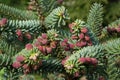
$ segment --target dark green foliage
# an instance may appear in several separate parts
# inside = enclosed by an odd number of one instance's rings
[[[61,64],[61,60],[55,59],[54,58],[52,59],[53,58],[49,59],[43,60],[42,66],[40,68],[41,71],[44,72],[49,72],[47,73],[51,72],[53,73],[56,72],[63,72],[64,70],[63,66]]]
[[[18,79],[21,75],[21,74],[20,70],[16,70],[9,67],[10,68],[4,68],[4,75],[2,75],[3,80],[20,80]]]

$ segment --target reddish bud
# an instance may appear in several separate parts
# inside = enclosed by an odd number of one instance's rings
[[[117,30],[113,27],[114,28],[107,27],[107,31],[111,34],[111,32],[116,32]],[[119,30],[118,29],[118,31],[119,31]]]
[[[46,33],[42,33],[42,36],[40,36],[44,39],[47,39],[47,34]]]
[[[78,47],[82,47],[86,46],[86,42],[84,41],[80,41],[82,42],[77,42],[76,45]]]
[[[69,51],[70,49],[67,45],[65,48],[65,51]]]
[[[19,36],[18,39],[19,41],[23,41],[23,36]]]
[[[72,29],[72,27],[76,25],[76,23],[72,22],[74,23],[69,24],[69,28]]]
[[[93,45],[92,41],[90,41],[86,44],[88,44],[88,46],[92,46]]]
[[[88,41],[90,40],[90,37],[89,36],[85,36],[85,40]]]
[[[114,32],[116,32],[116,30],[117,29],[108,27],[107,30],[109,33]]]
[[[61,64],[64,65],[66,61],[69,57],[68,56],[66,57],[62,60]]]
[[[70,37],[74,40],[78,39],[78,36],[74,35],[73,35]]]
[[[63,41],[61,43],[62,48],[63,47],[67,46],[67,43]]]
[[[70,25],[69,23],[69,27],[71,30],[74,25],[72,22]]]
[[[115,28],[111,28],[112,33],[113,32],[116,32],[116,29]]]
[[[38,37],[40,38],[37,38],[38,43],[39,42],[42,42],[42,38]]]
[[[47,52],[46,51],[46,47],[44,46],[38,46],[38,49],[43,53]]]
[[[80,39],[84,39],[84,34],[82,33],[80,33],[79,37]]]
[[[47,44],[48,40],[46,39],[44,39],[40,42],[44,45]]]
[[[36,47],[38,47],[40,45],[39,42],[35,42],[34,45]]]
[[[70,29],[70,32],[73,33],[73,31],[74,30]]]
[[[27,43],[25,47],[27,50],[31,50],[33,47],[33,45],[29,43],[28,44]]]
[[[18,37],[22,36],[22,31],[19,29],[17,29],[16,33]]]
[[[69,44],[69,46],[72,50],[75,46],[74,44]]]
[[[38,46],[38,48],[42,53],[43,49],[43,46]]]
[[[27,33],[25,34],[26,38],[30,40],[32,37],[30,34],[31,33]]]
[[[52,52],[52,48],[50,47],[46,47],[46,49],[47,53],[51,53]]]
[[[26,58],[22,55],[18,55],[16,58],[17,61],[19,62],[23,62],[25,59]]]
[[[36,65],[34,65],[33,69],[36,70],[38,69],[38,66]]]
[[[79,77],[80,75],[80,73],[78,71],[74,73],[74,77]]]
[[[90,64],[92,62],[91,58],[87,57],[88,58],[84,58],[86,59],[86,63]]]
[[[91,58],[92,64],[96,66],[98,62],[99,61],[95,58]]]
[[[16,61],[17,62],[13,62],[12,66],[17,69],[17,68],[21,67],[21,63]]]
[[[35,8],[31,5],[30,5],[26,8],[29,10],[33,10]]]
[[[56,46],[57,42],[53,41],[50,43],[50,47],[52,48],[56,48]]]
[[[86,63],[86,58],[82,57],[78,59],[78,62],[82,63]]]
[[[80,42],[77,42],[76,45],[77,47],[81,47],[81,46]]]
[[[63,42],[67,43],[68,41],[68,39],[64,39]]]
[[[82,41],[80,42],[81,46],[82,47],[86,46],[87,43],[84,41]]]
[[[88,29],[86,28],[82,28],[81,31],[83,33],[87,33],[88,31]]]
[[[7,22],[7,19],[6,18],[2,18],[4,19],[0,20],[0,26],[4,26]]]
[[[2,21],[5,25],[7,21],[7,19],[6,18],[2,18],[1,22]]]
[[[58,3],[61,4],[63,3],[63,0],[57,0]]]
[[[116,28],[116,30],[119,34],[120,30],[120,27]]]
[[[29,67],[28,64],[24,64],[22,67],[23,69],[27,69]]]

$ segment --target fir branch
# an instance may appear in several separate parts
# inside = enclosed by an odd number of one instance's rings
[[[33,8],[32,10],[36,12],[37,12],[38,16],[39,16],[39,19],[43,21],[44,20],[44,16],[47,16],[57,5],[57,1],[55,0],[31,0],[30,3],[29,7],[30,6],[34,7]]]
[[[93,73],[92,74],[90,70],[93,70],[88,68],[90,67],[86,67],[87,71],[88,72],[84,75],[86,75],[88,80],[93,80],[97,79],[101,76],[104,76],[105,79],[109,78],[107,77],[106,68],[108,67],[105,67],[105,59],[104,58],[106,54],[104,52],[104,48],[100,45],[95,45],[97,46],[92,46],[86,47],[72,54],[67,60],[67,62],[71,62],[78,61],[80,57],[81,58],[95,58],[99,61],[98,64],[94,69]],[[78,64],[74,64],[72,65],[76,65]],[[79,68],[78,66],[77,70]]]
[[[48,28],[53,28],[57,29],[61,27],[66,25],[66,20],[68,20],[69,19],[67,11],[64,6],[60,6],[62,7],[59,7],[53,10],[45,19],[45,26]]]
[[[107,79],[114,80],[119,80],[120,78],[119,76],[120,72],[119,64],[120,54],[119,50],[120,47],[119,42],[120,44],[120,39],[116,39],[112,41],[111,40],[104,44],[100,45],[86,47],[76,52],[70,56],[67,60],[68,61],[75,61],[82,57],[91,57],[96,58],[100,61],[104,63],[104,64],[105,65],[100,67],[99,65],[96,71],[97,73],[95,74],[98,75],[96,74],[98,73],[103,76]],[[87,75],[89,79],[95,79],[98,77],[96,76],[93,74],[89,74]],[[103,69],[103,72],[100,71]],[[118,63],[115,62],[119,61],[118,62]]]
[[[19,28],[23,33],[28,32],[32,35],[36,35],[40,34],[42,28],[40,27],[42,26],[40,21],[38,20],[8,20],[6,25],[3,27],[2,26],[0,31],[2,36],[3,37],[7,39],[11,39],[15,37],[16,33],[16,32]]]
[[[103,54],[103,49],[101,45],[98,45],[94,46],[89,46],[82,49],[74,53],[70,56],[68,60],[72,60],[76,59],[76,60],[81,57],[87,57],[100,58],[100,56],[103,56],[104,52]]]
[[[1,41],[0,39],[0,52],[1,50],[0,55],[0,68],[3,67],[1,68],[5,67],[9,67],[12,63],[12,58],[16,53],[17,55],[17,51],[10,45],[4,41]]]
[[[101,34],[102,26],[101,28],[103,19],[102,17],[103,17],[102,13],[103,15],[103,8],[101,4],[94,3],[92,7],[91,8],[87,21],[87,24],[90,26],[88,26],[95,35],[97,37],[101,35]]]
[[[107,64],[107,70],[106,71],[108,75],[109,79],[110,80],[119,80],[120,79],[119,74],[120,76],[120,69],[119,65],[120,55],[120,43],[119,45],[120,41],[120,38],[116,39],[110,40],[109,41],[105,43],[107,44],[103,44],[103,46],[105,50],[108,55],[108,64],[107,62],[108,66]]]
[[[117,56],[114,55],[113,55],[109,56],[109,58],[108,64],[109,64],[107,67],[107,71],[106,71],[108,75],[109,79],[110,80],[120,80],[120,75],[119,77],[120,73],[120,67],[117,66],[117,60],[120,60],[120,56],[119,58],[120,55],[115,55]],[[119,63],[118,61],[118,65],[120,65]]]
[[[8,6],[4,4],[1,4],[0,2],[0,13],[2,13],[2,15],[6,15],[12,18],[14,18],[22,20],[35,19],[37,19],[36,15],[33,13],[29,11],[25,11],[21,10]]]
[[[120,54],[120,43],[119,45],[120,41],[120,38],[112,40],[111,40],[107,42],[104,46],[104,47],[108,54],[113,54],[111,55],[116,54],[114,55],[119,54]]]
[[[57,1],[55,0],[38,0],[39,7],[41,7],[42,12],[44,16],[48,15],[51,11],[57,7]]]
[[[42,65],[40,68],[41,71],[42,69],[42,72],[53,72],[51,73],[58,72],[63,72],[64,70],[64,69],[61,63],[61,60],[55,59],[56,58],[51,58],[49,59],[43,60]]]

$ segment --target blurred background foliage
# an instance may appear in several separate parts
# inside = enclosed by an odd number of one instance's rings
[[[27,3],[31,0],[0,0],[0,3],[3,3],[8,5],[11,6],[21,9],[26,9],[26,6],[29,4]]]
[[[64,4],[67,8],[70,14],[71,18],[72,21],[78,18],[79,19],[86,20],[88,14],[90,9],[90,7],[94,2],[98,2],[103,4],[104,10],[104,17],[103,15],[104,19],[104,23],[102,24],[106,25],[111,22],[119,18],[120,18],[120,0],[64,0],[63,6]],[[27,9],[27,7],[29,0],[0,0],[0,3],[3,3],[17,8],[22,9]]]
[[[65,1],[64,5],[68,8],[66,9],[69,9],[70,16],[74,19],[79,18],[83,20],[86,20],[88,14],[90,9],[90,6],[95,2],[102,3],[104,8],[104,17],[103,15],[104,19],[104,25],[106,25],[111,22],[119,18],[120,18],[120,0],[65,0]]]

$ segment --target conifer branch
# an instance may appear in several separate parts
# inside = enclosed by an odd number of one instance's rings
[[[23,20],[33,19],[37,19],[36,15],[33,13],[29,11],[20,10],[6,5],[5,4],[1,4],[0,2],[0,15],[2,12],[2,15],[6,15],[13,19],[13,18]]]
[[[45,19],[45,24],[46,28],[51,28],[56,29],[66,25],[66,20],[70,19],[69,18],[67,11],[64,6],[60,6],[62,7],[59,7],[53,10]]]
[[[87,24],[90,26],[88,26],[92,32],[93,32],[96,37],[100,36],[101,34],[102,29],[102,25],[103,17],[102,19],[103,15],[103,8],[101,4],[94,3],[92,7],[91,8],[87,21]]]
[[[17,50],[15,50],[11,45],[10,46],[7,42],[0,40],[0,68],[6,67],[10,67],[10,66],[12,63],[12,57],[17,54]]]
[[[26,34],[38,36],[41,32],[42,30],[42,26],[39,20],[8,20],[6,24],[4,24],[6,25],[0,28],[1,30],[0,31],[3,38],[10,39],[14,39],[16,36],[22,34],[20,35],[24,34],[28,35]],[[20,33],[19,34],[17,33],[19,30]]]

